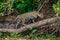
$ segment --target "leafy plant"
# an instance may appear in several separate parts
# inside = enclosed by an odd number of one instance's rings
[[[59,17],[60,15],[60,0],[58,0],[57,4],[54,4],[53,7],[55,11],[58,15]]]
[[[4,6],[6,3],[0,3],[0,15],[2,15],[3,17]]]
[[[33,29],[35,30],[32,30],[31,34],[35,34],[33,33],[37,32],[37,29]]]
[[[2,31],[1,33],[0,31],[0,38],[3,34]]]
[[[4,16],[4,12],[7,5],[8,6],[7,9],[9,11],[6,13],[10,14],[8,12],[13,11],[13,8],[12,10],[11,5],[9,1],[6,2],[2,1],[0,3],[0,17],[1,15]]]
[[[37,9],[38,3],[41,1],[39,0],[14,0],[14,2],[12,6],[14,7],[12,9],[11,6],[10,2],[9,2],[5,0],[4,1],[0,0],[0,15],[2,15],[3,17],[4,13],[4,8],[7,3],[8,9],[7,9],[9,12],[14,10],[15,9],[19,10],[23,13],[33,11]]]
[[[24,35],[22,35],[18,33],[10,33],[9,36],[11,37],[15,37],[19,38],[23,36]]]
[[[15,0],[14,2],[14,6],[17,10],[18,9],[23,13],[31,11],[36,10],[38,4],[40,0],[25,0],[27,1],[23,0]]]
[[[45,38],[47,39],[50,38],[48,39],[52,38],[56,38],[56,36],[55,35],[51,35],[47,33],[49,32],[46,32],[42,34],[41,33],[40,38]]]

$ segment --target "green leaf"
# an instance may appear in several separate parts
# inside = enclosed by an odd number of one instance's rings
[[[2,31],[1,33],[0,31],[0,38],[3,34]]]
[[[32,29],[32,34],[38,31],[35,29],[33,31]]]
[[[26,6],[26,4],[18,4],[16,8],[20,9],[24,9]]]
[[[13,37],[15,36],[15,33],[10,33],[10,36]]]
[[[40,2],[40,0],[35,0],[35,2]]]

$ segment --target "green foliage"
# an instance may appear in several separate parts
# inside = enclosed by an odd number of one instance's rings
[[[7,3],[6,3],[8,7],[7,11],[8,9],[8,16],[10,13],[11,12],[15,9],[12,8],[13,4],[12,6],[11,3],[7,1]]]
[[[57,4],[54,4],[53,7],[56,13],[60,16],[60,0],[58,0]]]
[[[19,10],[23,13],[36,10],[37,7],[40,0],[14,0],[14,4],[12,5],[13,7],[12,9],[11,6],[10,2],[9,2],[5,0],[4,1],[0,0],[0,15],[4,16],[2,15],[4,15],[5,6],[7,3],[8,9],[7,9],[9,12],[15,10],[13,9],[18,9]],[[9,13],[8,12],[8,14],[9,14]]]
[[[31,32],[31,34],[35,34],[33,33],[37,32],[37,29],[33,29],[31,26],[29,29]]]
[[[2,1],[3,0],[0,0],[0,15],[2,15],[3,17],[4,13],[4,8],[7,3],[8,7],[8,11],[13,11],[15,9],[21,10],[19,11],[23,13],[33,11],[37,9],[38,3],[41,1],[39,0],[14,0],[14,4],[13,5],[12,4],[13,8],[11,8],[11,4],[8,2],[5,1],[7,0]],[[54,4],[53,7],[56,13],[58,13],[59,16],[60,14],[60,0],[58,0],[57,4]]]
[[[1,33],[0,31],[0,38],[3,34],[2,31]]]
[[[26,4],[19,4],[15,7],[20,10],[22,10],[20,11],[24,13],[25,11]]]
[[[32,34],[36,33],[37,31],[37,29],[33,29],[35,30],[32,30]]]
[[[40,0],[25,0],[27,1],[23,0],[15,0],[14,3],[14,7],[18,9],[23,13],[31,11],[36,10],[38,4]]]
[[[3,17],[4,6],[6,3],[0,3],[0,15],[2,15]]]
[[[38,32],[37,31],[37,29],[35,29],[31,30],[31,32],[27,35],[25,35],[25,38],[34,39],[32,38],[37,38],[37,37],[34,33]]]
[[[47,33],[49,32],[45,32],[45,33],[40,35],[40,38],[48,38],[46,39],[51,38],[56,38],[56,36],[55,35],[51,35]]]
[[[12,9],[11,6],[10,2],[6,1],[8,2],[1,1],[0,4],[0,17],[1,15],[4,16],[4,12],[7,4],[8,8],[7,9],[8,11],[9,12],[14,10]],[[9,13],[8,12],[8,14],[9,14]]]
[[[10,32],[9,37],[14,37],[19,38],[23,36],[24,35],[22,35],[18,33],[11,33]]]

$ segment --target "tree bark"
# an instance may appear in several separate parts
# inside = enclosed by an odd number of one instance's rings
[[[59,22],[60,23],[60,17],[53,17],[55,18],[46,19],[35,23],[24,26],[18,29],[0,29],[1,32],[8,32],[19,33],[23,32],[27,30],[32,27],[33,28],[38,28],[47,24],[55,23]],[[60,25],[60,24],[59,24],[59,25]]]

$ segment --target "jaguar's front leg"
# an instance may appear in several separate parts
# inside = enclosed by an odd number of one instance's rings
[[[28,24],[36,22],[35,21],[35,17],[33,16],[27,16],[25,19],[25,24]]]
[[[14,23],[16,27],[15,26],[16,29],[21,27],[23,24],[22,25],[22,20],[21,19],[17,17],[14,21]]]

